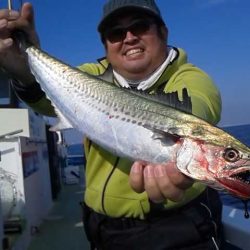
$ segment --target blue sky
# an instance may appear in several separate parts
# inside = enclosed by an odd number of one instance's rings
[[[221,92],[223,103],[223,110],[222,119],[220,125],[230,125],[235,124],[250,123],[250,17],[249,13],[250,7],[250,0],[156,0],[169,29],[169,44],[185,49],[188,54],[189,61],[206,71],[215,81]],[[76,0],[72,1],[56,0],[29,0],[34,5],[36,14],[36,24],[40,37],[42,48],[51,54],[64,61],[74,66],[87,62],[94,61],[105,54],[97,32],[96,28],[101,16],[104,0]]]

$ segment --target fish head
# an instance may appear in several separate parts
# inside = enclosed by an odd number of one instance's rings
[[[218,158],[218,169],[217,173],[215,177],[217,181],[231,193],[236,196],[242,199],[250,199],[250,149],[246,150],[246,147],[238,147],[234,145],[224,148],[223,152],[221,152]]]
[[[216,144],[206,141],[187,139],[185,139],[181,148],[177,156],[177,168],[182,172],[192,178],[200,181],[214,188],[222,191],[226,191],[242,199],[250,199],[250,148],[238,141],[234,141],[225,145],[225,143],[221,144]]]

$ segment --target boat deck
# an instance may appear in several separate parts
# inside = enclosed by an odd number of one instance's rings
[[[28,250],[60,250],[64,249],[77,250],[85,250],[89,249],[89,245],[85,235],[81,218],[81,208],[79,203],[83,198],[83,188],[78,184],[63,186],[58,198],[54,203],[54,205],[49,215],[45,219],[33,237]],[[231,244],[227,243],[223,248],[223,250],[239,250],[244,249],[248,250],[249,242],[249,229],[248,231],[249,226],[248,222],[244,217],[243,211],[231,207],[224,207],[224,221],[226,228],[225,232],[228,237]],[[241,219],[241,226],[243,221],[246,225],[244,230],[242,227],[243,232],[233,226],[233,223],[239,224],[239,219]],[[232,218],[232,208],[234,215],[240,215],[236,218]],[[234,247],[237,245],[243,247],[241,248]],[[230,222],[230,225],[226,224]]]
[[[82,223],[81,218],[81,208],[79,203],[83,198],[83,194],[82,189],[79,185],[73,184],[75,185],[64,185],[50,213],[44,221],[37,231],[34,232],[35,234],[29,247],[28,250],[60,250],[64,249],[77,250],[89,249],[89,245],[84,232]]]

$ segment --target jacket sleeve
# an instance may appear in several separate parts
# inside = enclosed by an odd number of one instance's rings
[[[221,111],[221,97],[219,91],[213,82],[213,80],[203,71],[196,67],[191,64],[183,64],[179,69],[169,80],[165,88],[165,91],[168,92],[178,91],[178,94],[181,100],[182,98],[182,89],[186,87],[191,98],[192,106],[192,113],[197,116],[207,121],[212,124],[216,124],[220,121]]]
[[[26,86],[22,84],[18,81],[13,79],[11,82],[12,87],[18,98],[24,102],[29,106],[35,111],[41,114],[48,116],[56,116],[54,110],[54,108],[50,101],[50,100],[47,99],[45,94],[40,87],[40,85],[36,82],[35,81],[32,85]]]

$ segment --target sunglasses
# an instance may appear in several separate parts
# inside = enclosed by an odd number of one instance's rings
[[[141,35],[149,30],[151,25],[155,23],[153,20],[147,19],[138,19],[131,22],[131,23],[126,26],[118,25],[106,30],[103,35],[103,37],[112,43],[120,42],[120,41],[124,40],[126,36],[128,31],[129,31],[134,35],[139,36],[137,35]]]

